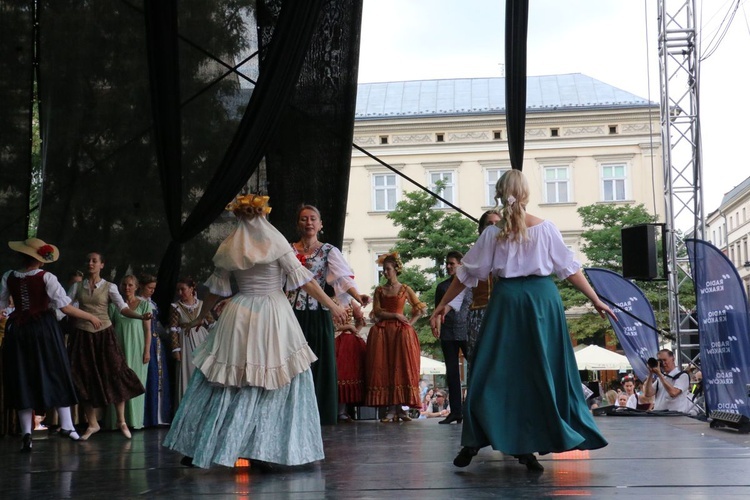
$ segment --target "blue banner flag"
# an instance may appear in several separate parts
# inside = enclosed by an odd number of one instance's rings
[[[641,290],[635,284],[612,271],[600,268],[586,268],[585,272],[594,289],[601,299],[609,304],[619,321],[615,321],[610,318],[610,323],[617,336],[619,342],[638,379],[645,380],[649,372],[646,360],[651,357],[655,357],[659,349],[657,332],[655,328],[655,316],[651,305]]]
[[[696,290],[697,313],[700,342],[701,367],[707,411],[717,410],[741,414],[750,417],[750,405],[748,401],[748,385],[750,381],[750,335],[747,300],[741,279],[735,267],[722,251],[706,241],[694,239],[685,240]]]

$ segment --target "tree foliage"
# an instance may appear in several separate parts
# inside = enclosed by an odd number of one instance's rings
[[[410,286],[428,306],[428,311],[415,325],[422,350],[438,359],[442,356],[439,341],[433,336],[429,326],[429,316],[434,308],[435,289],[438,282],[445,277],[444,262],[446,254],[450,251],[455,250],[465,253],[477,237],[476,224],[457,213],[449,213],[443,210],[434,208],[435,202],[434,198],[424,191],[413,191],[405,193],[404,198],[388,216],[400,229],[398,235],[399,241],[392,249],[398,252],[404,263],[419,259],[429,259],[433,265],[423,269],[416,265],[406,266],[399,280]],[[408,309],[404,314],[409,315]]]
[[[450,251],[455,250],[465,253],[477,237],[476,224],[457,213],[450,213],[434,208],[435,200],[425,191],[413,191],[405,193],[404,198],[388,216],[400,229],[398,235],[399,241],[394,247],[405,263],[417,259],[430,259],[434,264],[423,271],[441,278],[445,275],[443,265],[446,254]]]

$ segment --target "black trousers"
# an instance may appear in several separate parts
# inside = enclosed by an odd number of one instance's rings
[[[467,348],[467,341],[463,340],[441,340],[441,346],[445,360],[447,381],[449,394],[450,413],[456,415],[462,415],[462,395],[460,374],[459,367],[459,349],[466,358]]]

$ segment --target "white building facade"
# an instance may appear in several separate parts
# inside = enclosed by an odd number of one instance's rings
[[[570,74],[528,78],[525,148],[523,169],[532,190],[528,212],[555,222],[568,244],[580,257],[581,222],[576,209],[593,204],[643,204],[663,221],[663,180],[658,105],[581,74]],[[484,78],[359,84],[353,142],[406,176],[434,190],[437,181],[445,183],[442,196],[476,218],[494,205],[494,184],[509,166],[503,78]],[[376,258],[394,247],[399,229],[387,216],[406,191],[418,189],[414,184],[356,149],[352,155],[343,253],[354,268],[360,290],[369,291],[377,282]],[[438,203],[436,209],[451,210]]]
[[[724,195],[719,208],[710,213],[706,219],[706,238],[717,247],[723,250],[725,254],[737,269],[743,281],[746,295],[750,297],[750,221],[749,217],[750,207],[750,177]]]

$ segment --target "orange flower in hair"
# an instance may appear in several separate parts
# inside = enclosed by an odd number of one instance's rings
[[[394,251],[394,252],[383,254],[378,257],[377,262],[378,265],[383,266],[386,259],[392,259],[395,263],[394,267],[396,272],[400,274],[403,269],[403,264],[399,256],[398,252]]]

